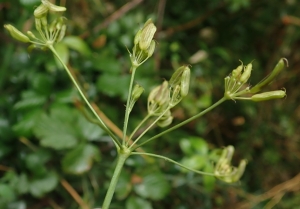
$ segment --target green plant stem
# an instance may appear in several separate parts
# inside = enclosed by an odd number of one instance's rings
[[[116,166],[107,192],[102,206],[102,209],[109,209],[110,204],[119,178],[121,171],[126,160],[130,155],[131,154],[129,150],[125,150],[125,151],[121,149],[119,152]]]
[[[132,92],[132,88],[135,74],[135,72],[137,68],[136,66],[132,66],[130,71],[132,72],[131,79],[130,81],[128,94],[126,106],[125,115],[123,130],[123,137],[122,144],[125,145],[126,139],[127,129],[129,117],[130,111],[129,106]]]
[[[190,118],[168,129],[156,135],[140,144],[135,147],[131,150],[134,150],[153,140],[160,137],[161,136],[174,130],[196,119],[197,118],[202,116],[216,107],[228,99],[226,97],[222,97],[222,98],[212,105],[206,109]]]
[[[133,152],[130,154],[135,155],[144,155],[153,157],[162,159],[164,160],[172,163],[188,170],[196,173],[199,174],[211,176],[219,176],[212,173],[204,172],[193,169],[183,165],[167,157],[163,156],[150,153]]]
[[[103,127],[103,128],[111,137],[115,143],[118,147],[119,149],[121,146],[121,144],[118,138],[108,129],[103,121],[100,117],[96,112],[84,94],[79,85],[73,76],[69,69],[62,60],[58,54],[55,49],[52,45],[48,45],[49,48],[58,59],[60,61],[67,73],[80,94],[84,101],[95,116],[99,121]]]
[[[144,136],[146,132],[148,132],[150,128],[160,120],[163,116],[171,107],[170,106],[162,113],[161,114],[161,115],[155,119],[152,123],[153,124],[151,124],[143,131],[144,132],[140,134],[138,138],[134,140],[134,142],[130,145],[129,149],[133,149],[131,148]]]
[[[147,115],[138,125],[131,134],[128,139],[127,144],[128,146],[128,143],[132,138],[134,135],[142,125],[143,124],[153,115],[151,114],[147,114]]]

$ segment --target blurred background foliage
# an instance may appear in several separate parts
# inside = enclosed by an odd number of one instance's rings
[[[148,18],[152,18],[158,27],[156,36],[157,48],[154,57],[146,62],[137,72],[137,82],[147,90],[135,106],[130,119],[129,129],[132,130],[146,113],[146,99],[150,89],[167,79],[179,65],[189,64],[193,67],[190,93],[173,112],[176,123],[204,109],[223,96],[223,78],[242,62],[246,64],[253,61],[254,68],[250,82],[254,84],[270,72],[281,57],[289,59],[289,68],[267,88],[271,90],[283,88],[287,90],[288,97],[282,100],[259,103],[228,101],[210,113],[178,130],[166,135],[143,148],[149,152],[165,155],[198,169],[212,171],[210,161],[214,160],[213,149],[232,144],[236,147],[235,164],[243,157],[249,162],[241,182],[233,185],[224,184],[210,177],[199,176],[182,170],[164,161],[136,156],[129,158],[120,179],[111,209],[142,209],[237,208],[299,208],[300,202],[300,143],[299,73],[300,69],[300,3],[296,0],[203,0],[175,1],[159,0],[153,1],[133,0],[129,1],[83,0],[59,0],[55,2],[67,7],[68,28],[67,36],[56,48],[63,55],[91,101],[99,106],[97,111],[120,128],[123,124],[125,98],[130,77],[129,70],[130,64],[127,49],[131,49],[134,35]],[[78,96],[67,76],[49,51],[34,50],[29,53],[26,45],[15,41],[2,29],[0,35],[0,186],[0,208],[15,209],[29,209],[95,208],[101,205],[112,173],[116,154],[112,143],[104,132],[88,122],[78,110]],[[39,0],[2,0],[0,4],[1,25],[11,23],[22,31],[32,30],[34,22],[32,13]],[[158,133],[162,129],[156,128],[147,135]]]

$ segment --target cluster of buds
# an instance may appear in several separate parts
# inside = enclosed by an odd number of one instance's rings
[[[149,115],[161,117],[157,123],[158,126],[163,127],[167,126],[171,124],[173,119],[170,109],[179,103],[182,99],[184,97],[188,94],[190,79],[190,68],[186,66],[182,66],[175,71],[172,76],[169,82],[165,81],[159,86],[158,86],[151,91],[148,97],[148,113]]]
[[[34,10],[35,21],[35,25],[36,29],[39,34],[39,37],[36,37],[33,32],[27,30],[27,36],[13,26],[9,24],[3,25],[9,32],[14,39],[27,43],[32,43],[31,48],[39,47],[47,47],[51,46],[55,43],[61,41],[65,34],[66,30],[65,17],[58,17],[52,21],[50,25],[48,23],[48,11],[55,12],[61,12],[66,11],[65,7],[58,6],[53,4],[46,0],[41,0],[42,3]]]
[[[150,19],[144,24],[143,28],[140,29],[135,36],[134,41],[134,45],[132,55],[129,51],[130,55],[130,58],[133,66],[137,67],[144,63],[147,59],[153,55],[155,48],[155,42],[153,39],[154,35],[156,31],[156,27],[153,23],[151,19]]]
[[[240,179],[244,172],[246,165],[246,160],[241,160],[238,167],[235,167],[231,165],[232,155],[233,157],[234,151],[234,147],[232,146],[228,146],[223,149],[220,157],[215,167],[214,173],[216,177],[225,182],[230,183],[236,182]]]
[[[249,65],[244,66],[242,62],[240,66],[233,70],[231,74],[225,78],[225,92],[224,94],[225,98],[234,100],[238,99],[243,100],[249,100],[257,102],[275,99],[285,98],[286,94],[286,90],[278,90],[272,91],[256,94],[257,92],[261,91],[262,87],[267,85],[274,80],[275,77],[283,70],[285,66],[288,66],[288,61],[283,57],[277,64],[271,73],[264,79],[260,82],[254,86],[250,88],[250,87],[243,88],[244,84],[248,81],[251,75],[252,67],[252,63],[247,64]],[[243,95],[247,95],[249,94],[253,94],[249,97],[240,97]]]

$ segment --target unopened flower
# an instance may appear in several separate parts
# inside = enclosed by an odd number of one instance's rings
[[[30,41],[29,37],[28,37],[20,31],[13,26],[9,24],[7,24],[3,26],[8,30],[8,31],[13,38],[19,41],[26,43],[30,42]]]

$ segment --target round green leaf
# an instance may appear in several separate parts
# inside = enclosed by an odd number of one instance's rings
[[[52,172],[48,172],[43,178],[35,179],[30,182],[30,187],[29,189],[31,194],[36,197],[41,197],[45,195],[47,193],[53,190],[56,186],[58,182],[58,178],[56,174]]]
[[[138,184],[137,183],[134,187],[135,192],[141,196],[145,198],[149,198],[153,200],[159,200],[164,198],[168,193],[170,189],[170,185],[168,181],[165,178],[163,174],[159,173],[151,173],[144,176],[143,175],[143,179],[142,183]]]
[[[126,209],[152,209],[151,203],[148,201],[144,199],[137,197],[129,197],[126,202]]]
[[[80,37],[74,36],[67,36],[62,40],[62,44],[63,43],[70,48],[77,51],[83,55],[85,56],[89,56],[91,53],[91,51],[88,46]]]
[[[68,173],[75,174],[81,174],[91,169],[94,160],[95,161],[99,161],[100,159],[100,153],[97,147],[94,146],[90,144],[81,144],[74,149],[67,153],[65,157],[63,158],[62,163],[63,170]]]

